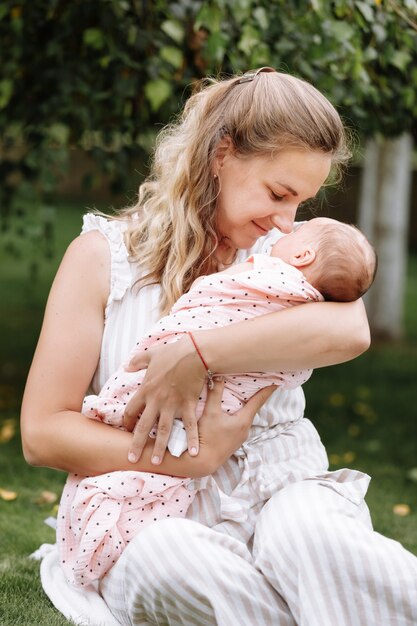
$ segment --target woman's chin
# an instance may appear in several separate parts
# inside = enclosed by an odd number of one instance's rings
[[[252,233],[237,233],[235,236],[229,237],[223,236],[221,243],[225,249],[229,250],[233,249],[234,251],[243,249],[244,250],[249,249],[255,245],[258,240],[262,235],[261,233],[256,234]]]
[[[262,235],[254,236],[247,236],[237,237],[233,243],[238,249],[249,249],[254,246],[260,237]]]

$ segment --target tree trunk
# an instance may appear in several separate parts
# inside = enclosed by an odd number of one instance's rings
[[[360,194],[358,225],[370,239],[378,253],[378,270],[375,282],[365,299],[371,327],[373,335],[389,339],[396,339],[402,336],[403,328],[403,317],[407,254],[407,237],[409,225],[409,217],[411,178],[412,139],[408,133],[394,139],[380,138],[369,140],[366,147]]]

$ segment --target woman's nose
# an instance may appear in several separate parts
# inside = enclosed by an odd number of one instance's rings
[[[295,218],[298,206],[298,204],[283,210],[278,210],[271,218],[273,225],[277,228],[283,233],[288,234],[292,232]]]

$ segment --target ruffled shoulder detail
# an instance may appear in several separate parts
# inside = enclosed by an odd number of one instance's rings
[[[124,241],[124,233],[127,227],[125,222],[117,220],[109,220],[104,217],[89,213],[83,216],[83,225],[81,234],[96,230],[103,234],[109,244],[111,256],[111,284],[109,297],[107,303],[107,307],[114,301],[121,300],[126,292],[132,285],[132,270],[129,261],[129,254]]]

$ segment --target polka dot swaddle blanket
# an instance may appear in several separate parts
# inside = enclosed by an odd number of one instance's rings
[[[68,580],[76,586],[85,586],[103,576],[113,565],[131,539],[149,523],[170,516],[184,516],[194,496],[188,479],[141,472],[125,471],[90,477],[82,477],[70,474],[63,492],[58,517],[57,538],[61,562]],[[250,257],[251,268],[232,274],[222,272],[204,277],[196,282],[174,305],[169,315],[162,318],[152,327],[151,332],[137,343],[134,353],[148,349],[152,346],[176,341],[187,331],[214,328],[234,323],[303,303],[322,300],[321,295],[306,280],[300,271],[277,258],[260,254]],[[88,417],[102,421],[117,427],[122,428],[124,408],[143,380],[146,371],[127,372],[121,367],[107,382],[97,396],[86,396],[83,405],[83,413]],[[271,385],[292,388],[304,383],[311,376],[311,370],[294,372],[255,372],[226,375],[222,405],[225,412],[235,413],[259,389]],[[168,447],[171,453],[178,456],[187,448],[186,437],[181,420],[175,420]],[[197,408],[197,417],[202,415],[207,391],[204,387]]]

